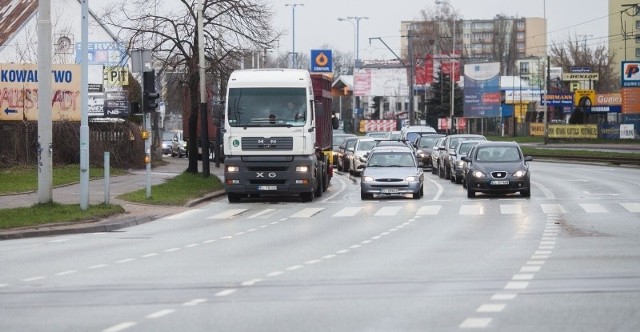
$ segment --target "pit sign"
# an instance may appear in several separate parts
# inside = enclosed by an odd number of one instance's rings
[[[104,79],[105,85],[110,86],[128,86],[128,67],[104,67]]]

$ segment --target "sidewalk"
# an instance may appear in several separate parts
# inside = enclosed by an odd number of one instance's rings
[[[225,194],[221,191],[191,202],[184,207],[137,204],[117,199],[119,195],[141,189],[146,189],[147,179],[146,169],[141,170],[131,170],[129,174],[118,176],[111,176],[109,186],[109,203],[122,206],[126,213],[105,219],[79,223],[56,224],[7,230],[0,230],[0,240],[5,239],[72,233],[80,233],[110,231],[144,223],[169,215],[181,212],[205,200]],[[164,166],[152,167],[151,172],[151,185],[157,185],[184,172],[188,167],[188,158],[173,158],[167,155],[162,159],[168,163]],[[80,204],[80,183],[53,188],[52,196],[54,202],[64,204]],[[30,207],[38,202],[38,196],[37,192],[12,195],[0,195],[0,207],[5,208]],[[105,183],[103,179],[89,181],[89,205],[95,205],[105,203]],[[211,175],[223,179],[223,165],[218,169],[212,161],[210,168]],[[199,166],[201,172],[201,162],[198,162]]]

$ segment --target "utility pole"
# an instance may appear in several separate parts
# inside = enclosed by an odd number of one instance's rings
[[[38,99],[38,147],[37,151],[38,157],[37,163],[38,167],[38,203],[42,204],[47,203],[52,201],[52,112],[51,102],[52,98],[51,88],[52,84],[51,45],[51,0],[39,0],[37,27],[38,29],[38,88],[39,92]]]
[[[199,50],[199,75],[200,97],[201,129],[202,164],[203,177],[207,178],[210,176],[209,153],[210,149],[209,144],[208,130],[209,126],[207,114],[206,89],[206,83],[204,55],[204,45],[205,43],[203,29],[204,0],[199,0],[198,9],[198,37],[197,35]]]
[[[292,9],[292,54],[291,52],[292,60],[292,67],[290,68],[297,68],[297,54],[295,50],[295,7],[300,6],[304,6],[304,4],[300,3],[287,3],[289,4],[285,4],[285,6],[290,6]]]

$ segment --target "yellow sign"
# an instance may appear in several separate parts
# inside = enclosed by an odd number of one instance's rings
[[[563,73],[562,78],[563,81],[595,81],[599,80],[599,74],[597,73]]]
[[[105,85],[112,86],[128,86],[128,67],[104,67],[104,77]]]
[[[595,104],[595,90],[575,90],[574,93],[574,106],[586,107],[590,107]]]
[[[38,64],[0,64],[0,121],[38,121]],[[79,64],[69,65],[52,65],[52,88],[51,113],[52,121],[60,121],[64,120],[79,121],[81,113],[80,98],[80,92],[81,68]]]
[[[531,136],[544,136],[544,124],[542,123],[530,123],[529,130]]]
[[[553,124],[548,126],[548,137],[553,138],[598,138],[598,133],[597,124],[587,125],[581,125],[559,124]]]

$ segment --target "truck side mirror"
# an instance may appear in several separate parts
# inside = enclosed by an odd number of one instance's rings
[[[332,117],[332,128],[334,129],[338,129],[339,127],[339,120],[335,115],[333,116]]]

